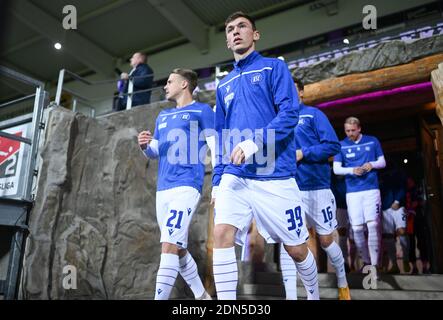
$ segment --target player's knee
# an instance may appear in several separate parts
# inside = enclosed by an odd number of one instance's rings
[[[214,230],[214,244],[215,248],[228,248],[234,246],[234,241],[235,233],[237,229],[234,226],[225,224],[218,224],[220,225],[215,225]]]
[[[396,230],[398,236],[402,236],[406,234],[406,232],[405,228],[400,228]]]
[[[179,253],[179,249],[177,245],[171,243],[163,242],[162,245],[162,253],[176,254],[177,256]]]
[[[321,235],[320,237],[319,235],[320,244],[323,249],[327,248],[328,247],[332,244],[333,240],[333,239],[332,235]]]
[[[305,260],[308,254],[308,248],[306,244],[301,244],[303,245],[293,246],[288,246],[284,245],[285,248],[289,255],[297,262],[301,262]]]

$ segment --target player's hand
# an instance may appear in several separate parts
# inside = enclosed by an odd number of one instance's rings
[[[297,162],[303,159],[303,153],[301,149],[297,149],[299,150],[296,150],[296,160]]]
[[[366,173],[365,169],[364,169],[361,167],[357,167],[353,169],[353,171],[354,175],[361,176]]]
[[[393,210],[397,210],[401,207],[400,206],[398,202],[394,202],[391,206],[391,207]]]
[[[243,150],[238,146],[236,146],[232,152],[230,157],[230,161],[234,164],[236,165],[240,165],[245,162],[245,155]]]
[[[139,133],[138,138],[138,143],[141,149],[146,149],[148,144],[152,141],[153,138],[151,133],[148,129],[148,131],[143,131]]]
[[[122,73],[121,72],[120,78],[123,80],[128,80],[129,78],[129,77],[128,73],[124,73],[126,72]]]
[[[366,172],[370,172],[371,171],[373,167],[372,166],[368,161],[367,163],[365,163],[362,167]]]

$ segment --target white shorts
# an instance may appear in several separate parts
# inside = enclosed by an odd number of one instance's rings
[[[397,229],[404,228],[406,228],[407,218],[407,213],[404,207],[402,207],[397,210],[395,210],[391,208],[388,209],[383,211],[383,223],[382,221],[383,229],[383,233],[390,234],[395,234]]]
[[[187,248],[189,226],[194,212],[200,199],[200,194],[194,187],[183,186],[156,192],[156,203],[157,221],[160,228],[161,236],[160,243],[164,242],[174,244],[182,248]]]
[[[380,192],[377,188],[372,190],[369,190],[357,192],[347,193],[346,198],[349,219],[352,226],[358,225],[362,225],[370,221],[380,219],[381,215],[381,201]]]
[[[330,189],[323,189],[321,190],[301,191],[301,198],[306,208],[307,228],[314,227],[318,235],[329,235],[337,228],[336,211],[336,204],[334,195]]]
[[[241,245],[245,244],[245,239],[253,217],[255,218],[258,231],[268,243],[283,243],[287,245],[294,246],[299,245],[306,242],[309,236],[306,226],[305,212],[303,204],[300,197],[300,192],[298,187],[294,178],[282,180],[267,180],[263,181],[250,179],[241,178],[230,174],[223,174],[217,195],[215,207],[215,224],[227,224],[232,225],[238,229],[236,236],[236,242]]]

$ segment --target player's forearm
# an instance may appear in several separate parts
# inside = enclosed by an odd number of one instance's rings
[[[343,163],[334,161],[333,164],[333,168],[334,174],[338,175],[342,175],[353,174],[353,169],[355,168],[348,168],[342,167],[342,164]]]
[[[340,150],[340,143],[329,142],[324,142],[318,145],[313,146],[309,147],[304,147],[301,149],[303,153],[303,157],[306,161],[315,162],[320,162],[327,161],[331,157],[337,154]]]
[[[142,148],[142,150],[146,157],[153,159],[157,158],[159,157],[158,140],[153,139],[144,150]]]
[[[376,161],[373,161],[369,163],[371,164],[373,169],[381,169],[385,168],[386,164],[386,162],[384,156],[380,156]]]

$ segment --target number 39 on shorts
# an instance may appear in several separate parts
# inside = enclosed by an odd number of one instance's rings
[[[299,206],[294,209],[292,209],[286,210],[286,215],[290,216],[289,217],[288,220],[287,220],[289,224],[288,229],[290,231],[294,230],[303,226],[303,221],[301,207]]]

